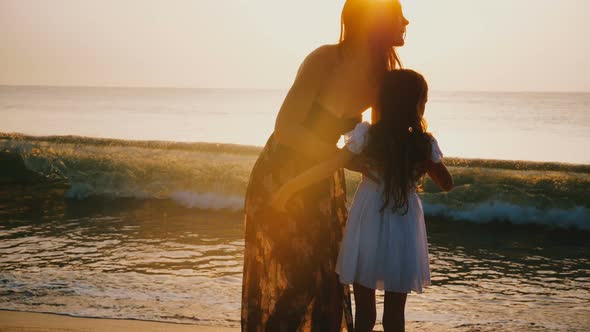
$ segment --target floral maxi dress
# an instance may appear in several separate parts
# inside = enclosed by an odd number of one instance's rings
[[[352,322],[349,288],[339,283],[335,268],[340,245],[347,217],[344,173],[341,168],[333,176],[300,191],[290,202],[286,212],[277,212],[268,206],[269,197],[283,184],[319,162],[278,142],[273,133],[267,142],[252,171],[245,199],[245,241],[241,320],[243,331],[342,331],[346,326],[351,332]],[[338,119],[315,104],[305,124],[320,139],[336,143],[341,134],[351,130],[360,119]]]

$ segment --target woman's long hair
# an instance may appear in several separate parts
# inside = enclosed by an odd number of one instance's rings
[[[377,27],[381,22],[375,22],[381,19],[380,15],[383,11],[384,6],[390,5],[398,5],[400,0],[346,0],[341,16],[341,22],[340,45],[343,45],[347,40],[356,38],[360,35],[374,33],[372,34],[387,33],[383,31],[379,31]],[[385,61],[385,70],[387,71],[402,67],[401,62],[397,53],[395,47],[387,45],[373,45],[377,50],[384,53]],[[363,31],[367,26],[367,22],[375,23],[373,31]],[[379,35],[372,39],[378,40]]]
[[[369,132],[369,141],[366,151],[367,156],[376,162],[383,175],[384,187],[384,204],[381,211],[390,205],[395,212],[406,214],[408,210],[408,192],[425,173],[426,163],[431,153],[430,135],[426,132],[427,126],[425,121],[419,110],[419,106],[427,100],[428,86],[423,76],[415,71],[406,69],[389,71],[384,78],[381,93],[376,107],[380,113],[381,119],[372,126]]]

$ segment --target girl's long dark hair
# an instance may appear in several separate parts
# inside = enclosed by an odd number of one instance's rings
[[[426,132],[427,126],[425,121],[419,111],[419,105],[427,100],[428,88],[427,83],[422,75],[414,71],[406,69],[401,69],[387,72],[382,85],[382,90],[377,105],[374,107],[381,117],[378,122],[372,126],[369,132],[369,143],[366,150],[368,157],[375,161],[383,174],[384,188],[384,203],[381,212],[390,205],[395,212],[406,214],[408,210],[408,192],[425,173],[425,166],[431,152],[430,135]]]

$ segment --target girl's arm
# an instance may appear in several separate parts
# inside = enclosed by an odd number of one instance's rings
[[[447,192],[451,190],[454,186],[453,179],[445,164],[441,161],[437,163],[433,161],[428,161],[427,172],[431,179],[442,189]]]
[[[271,198],[271,206],[277,210],[282,211],[285,209],[287,201],[296,193],[302,189],[310,185],[320,181],[332,175],[336,169],[341,168],[355,156],[355,155],[346,148],[342,148],[338,152],[328,159],[311,168],[284,184]]]
[[[338,151],[338,149],[335,144],[329,144],[324,142],[302,125],[312,107],[313,103],[324,84],[327,78],[330,74],[336,60],[336,50],[331,46],[322,46],[307,56],[300,68],[297,74],[296,78],[285,99],[281,107],[277,117],[274,130],[275,138],[281,143],[290,147],[295,150],[316,160],[322,160]]]

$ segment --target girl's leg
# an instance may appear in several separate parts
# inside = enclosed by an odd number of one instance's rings
[[[383,320],[383,326],[385,332],[405,332],[405,306],[407,297],[406,293],[385,292],[385,298]]]
[[[356,306],[355,315],[355,332],[368,332],[372,331],[376,320],[376,309],[375,290],[363,286],[356,283],[354,285],[354,297]]]

